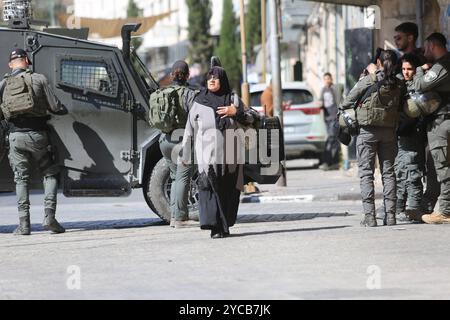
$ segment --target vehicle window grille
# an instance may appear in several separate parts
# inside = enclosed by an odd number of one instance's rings
[[[63,83],[84,89],[100,92],[110,95],[114,93],[114,82],[107,68],[106,64],[102,62],[74,60],[61,60],[61,68],[60,79]]]

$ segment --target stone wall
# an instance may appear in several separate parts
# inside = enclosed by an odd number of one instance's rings
[[[440,25],[441,31],[448,37],[446,38],[450,40],[450,0],[438,0],[439,5],[441,14],[440,15]],[[450,43],[448,47],[450,51]]]
[[[325,4],[323,3],[316,6],[308,20],[305,30],[300,39],[301,59],[304,63],[304,79],[317,97],[323,85],[323,74],[326,72],[331,72],[334,78],[336,83],[345,83],[345,50],[343,49],[344,43],[344,33],[345,25],[341,7],[331,4]]]
[[[387,48],[391,47],[394,43],[393,39],[395,27],[401,23],[407,21],[416,23],[416,5],[415,1],[407,0],[380,0],[381,16],[381,28],[376,33],[376,46]],[[425,0],[424,3],[423,30],[424,39],[428,35],[434,32],[444,32],[448,34],[448,27],[446,31],[443,26],[444,24],[444,16],[440,13],[449,5],[450,0]],[[417,46],[423,46],[419,42]]]

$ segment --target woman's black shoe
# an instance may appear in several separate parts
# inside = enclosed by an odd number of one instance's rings
[[[211,238],[219,238],[219,236],[218,236],[220,233],[220,229],[216,228],[212,228],[211,231],[211,235],[210,233]]]
[[[230,233],[228,232],[217,232],[215,233],[211,232],[211,238],[215,239],[222,238],[230,237]]]
[[[211,238],[214,239],[224,238],[224,234],[220,232],[212,234],[211,233]]]

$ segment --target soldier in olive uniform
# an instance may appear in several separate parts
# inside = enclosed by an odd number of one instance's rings
[[[394,41],[397,48],[402,55],[410,55],[412,54],[418,58],[419,62],[418,66],[425,64],[427,62],[422,48],[417,48],[416,45],[419,34],[419,30],[417,24],[410,22],[403,22],[395,28]],[[426,178],[426,189],[422,197],[422,203],[421,207],[425,209],[425,212],[431,213],[439,195],[439,183],[437,180],[436,172],[431,154],[429,151],[428,145],[426,145],[425,156]],[[409,215],[415,220],[422,221],[418,210],[413,209],[409,211]],[[414,142],[411,138],[409,142],[412,148],[418,148],[418,146],[414,146]],[[401,69],[402,65],[398,64],[398,72],[400,75],[402,71]],[[401,153],[401,145],[398,153]],[[402,213],[400,217],[405,217]],[[416,188],[416,195],[418,189]]]
[[[397,217],[401,220],[406,220],[406,212],[408,212],[408,216],[415,216],[417,212],[421,211],[423,192],[423,186],[422,179],[425,168],[425,155],[426,131],[423,119],[415,118],[411,118],[402,111],[399,126],[397,131],[398,137],[398,145],[399,149],[395,164],[397,181]],[[417,68],[421,65],[420,60],[417,56],[410,54],[406,54],[401,58],[402,75],[406,83],[408,92],[414,92],[413,79]]]
[[[17,235],[27,235],[31,234],[30,217],[29,184],[33,168],[37,167],[44,177],[45,204],[45,215],[43,223],[44,228],[55,233],[62,233],[66,231],[55,218],[57,199],[57,184],[58,166],[54,163],[50,148],[47,120],[48,120],[47,110],[57,113],[62,113],[64,109],[51,91],[45,76],[29,71],[27,67],[31,64],[25,51],[21,49],[15,49],[10,55],[9,67],[12,71],[0,84],[0,100],[1,106],[0,119],[5,118],[9,126],[9,160],[14,173],[14,180],[16,184],[16,191],[20,224],[13,233]]]
[[[428,60],[433,62],[434,65],[426,64],[418,68],[414,81],[414,88],[417,92],[426,93],[424,92],[434,91],[438,93],[442,99],[442,103],[439,109],[434,113],[434,119],[428,126],[428,141],[441,188],[441,192],[439,198],[439,212],[435,212],[431,214],[423,215],[422,220],[427,223],[433,224],[450,223],[450,155],[449,151],[450,129],[450,53],[446,50],[447,40],[444,35],[437,33],[432,33],[426,40],[424,45],[425,51],[425,56]]]
[[[396,129],[398,122],[400,106],[405,92],[402,81],[396,77],[396,72],[397,57],[395,51],[387,50],[381,53],[376,65],[372,64],[367,68],[368,75],[362,77],[356,85],[349,93],[342,103],[340,109],[356,108],[357,119],[360,126],[360,132],[357,138],[357,150],[361,192],[364,215],[361,225],[372,227],[378,226],[375,215],[375,200],[374,175],[376,156],[378,155],[380,167],[382,174],[385,212],[384,225],[396,225],[396,180],[394,166],[395,158],[397,154],[397,142]]]
[[[169,167],[172,181],[170,195],[170,206],[171,216],[170,225],[174,228],[180,228],[192,225],[197,223],[189,220],[188,201],[188,194],[191,178],[194,172],[194,166],[185,164],[178,163],[177,154],[175,149],[183,136],[184,130],[186,123],[187,115],[195,98],[196,92],[188,87],[187,81],[189,77],[189,66],[185,61],[181,60],[175,62],[171,69],[172,86],[179,88],[178,93],[180,97],[181,105],[185,112],[186,116],[178,126],[179,130],[174,130],[169,133],[160,135],[160,149]]]

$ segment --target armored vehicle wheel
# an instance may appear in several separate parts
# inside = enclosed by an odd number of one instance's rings
[[[166,222],[170,222],[171,215],[169,202],[171,185],[170,171],[165,159],[161,159],[156,165],[153,170],[146,189],[149,200],[153,205],[155,210],[154,210],[157,215]],[[189,218],[193,220],[198,220],[198,194],[195,181],[198,174],[195,174],[191,181],[191,186],[189,190],[188,200],[189,202]]]

